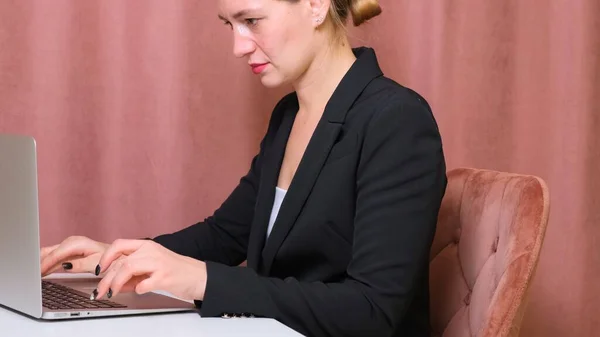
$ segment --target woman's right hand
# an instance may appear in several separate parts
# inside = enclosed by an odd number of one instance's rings
[[[109,244],[98,242],[82,236],[71,236],[66,239],[60,244],[48,247],[42,247],[40,259],[41,267],[41,273],[42,277],[46,276],[57,271],[75,273],[94,273],[96,268],[103,253],[109,246]]]

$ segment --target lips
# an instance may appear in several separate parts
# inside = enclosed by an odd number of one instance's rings
[[[252,69],[253,73],[258,74],[262,73],[268,65],[270,63],[252,63],[254,64],[250,64],[250,65]]]

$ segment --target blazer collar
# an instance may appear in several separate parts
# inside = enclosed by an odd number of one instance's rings
[[[352,49],[357,59],[346,74],[332,95],[324,111],[324,118],[333,123],[344,123],[347,114],[351,107],[367,85],[374,79],[383,75],[378,63],[374,50],[370,48],[361,47]]]
[[[287,143],[298,108],[297,96],[293,94],[287,105],[282,109],[285,109],[283,118],[272,145],[266,154],[266,160],[263,167],[258,194],[254,220],[248,248],[248,266],[268,276],[277,251],[292,228],[305,203],[322,168],[337,138],[349,110],[365,88],[372,80],[382,75],[374,51],[369,48],[362,48],[353,49],[357,59],[342,80],[332,95],[302,157],[289,189],[282,204],[271,233],[265,245],[266,234],[278,179]]]

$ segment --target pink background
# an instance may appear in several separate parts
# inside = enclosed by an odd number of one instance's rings
[[[216,1],[111,0],[95,1],[63,0],[0,0],[0,132],[29,133],[38,139],[42,244],[54,244],[69,235],[85,235],[108,242],[120,237],[143,237],[173,231],[203,219],[219,206],[248,168],[275,102],[287,91],[264,89],[245,63],[232,56],[231,32],[217,20]],[[523,328],[522,336],[594,336],[599,329],[600,273],[600,180],[596,176],[600,167],[600,143],[595,131],[600,129],[600,2],[594,0],[481,1],[477,0],[435,1],[382,0],[383,16],[351,32],[354,45],[374,46],[386,75],[422,93],[431,103],[441,128],[450,170],[461,165],[539,175],[550,185],[552,207],[549,227]]]

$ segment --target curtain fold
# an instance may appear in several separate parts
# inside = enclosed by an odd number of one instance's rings
[[[439,122],[450,169],[467,166],[538,175],[548,183],[551,194],[551,216],[537,274],[532,287],[529,309],[526,314],[522,336],[592,336],[597,334],[600,293],[600,248],[600,183],[596,176],[600,168],[600,142],[597,135],[600,125],[600,2],[593,0],[478,1],[474,0],[438,1],[380,0],[384,13],[368,24],[363,38],[378,51],[383,68],[387,75],[423,94],[430,102]]]
[[[0,2],[0,131],[31,134],[38,140],[42,244],[53,244],[68,235],[85,235],[108,242],[120,237],[145,237],[175,230],[201,220],[217,208],[244,174],[262,136],[274,104],[287,90],[265,90],[244,61],[233,58],[230,31],[217,20],[217,1],[108,0],[98,1],[60,0],[4,0]],[[449,168],[468,166],[539,175],[550,185],[552,209],[549,227],[522,332],[522,336],[593,336],[599,328],[600,224],[600,153],[597,132],[600,128],[600,1],[592,0],[479,1],[475,0],[435,1],[381,0],[383,14],[364,26],[351,30],[353,44],[374,46],[386,75],[419,92],[430,102],[441,128]]]
[[[217,19],[217,2],[142,0],[114,0],[92,1],[64,0],[2,0],[0,4],[0,132],[22,133],[35,136],[38,143],[41,233],[42,244],[55,243],[68,235],[85,235],[108,242],[120,237],[147,237],[175,230],[202,220],[216,209],[246,172],[264,133],[271,110],[284,91],[267,91],[244,61],[233,56],[230,30]]]

